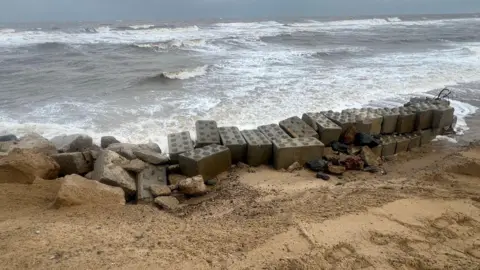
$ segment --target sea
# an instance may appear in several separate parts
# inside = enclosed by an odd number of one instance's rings
[[[0,24],[0,134],[11,133],[20,136],[29,132],[36,132],[48,138],[59,135],[81,133],[91,135],[98,144],[101,136],[112,135],[121,141],[134,143],[157,142],[166,152],[166,138],[169,133],[189,131],[194,135],[195,121],[201,119],[216,120],[219,126],[236,126],[242,129],[248,129],[305,113],[363,107],[389,107],[400,106],[414,96],[434,97],[445,86],[452,90],[451,101],[458,119],[456,129],[460,135],[470,128],[466,120],[477,112],[480,99],[480,14],[441,15],[274,19],[248,21],[219,19],[210,21],[184,22],[138,21]]]

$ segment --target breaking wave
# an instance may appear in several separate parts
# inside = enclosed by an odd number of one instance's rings
[[[205,40],[203,39],[194,39],[190,40],[171,40],[164,42],[163,42],[136,44],[131,45],[137,48],[148,49],[161,50],[165,50],[183,48],[189,48],[193,47],[204,46],[205,44]]]
[[[203,65],[205,66],[201,66],[193,68],[188,68],[182,69],[177,71],[163,72],[155,76],[146,78],[145,82],[166,82],[170,80],[186,80],[205,75],[208,71],[208,65]]]
[[[4,29],[0,29],[0,34],[4,34],[15,33],[16,31],[15,29],[5,28]]]

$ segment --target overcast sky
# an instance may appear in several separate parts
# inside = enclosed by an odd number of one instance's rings
[[[245,18],[299,16],[333,16],[356,15],[403,14],[460,13],[473,12],[480,12],[480,0],[0,0],[0,21],[5,22],[75,20],[126,20],[130,19],[143,20],[157,19],[162,20],[187,20],[215,18]]]

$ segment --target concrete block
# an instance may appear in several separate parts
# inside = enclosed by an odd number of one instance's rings
[[[195,147],[198,148],[213,144],[220,144],[220,137],[218,131],[217,124],[215,121],[209,120],[199,120],[195,122],[196,130],[196,136],[197,138]]]
[[[379,145],[371,149],[373,153],[380,157],[382,156],[383,145]]]
[[[319,139],[319,135],[318,134],[314,129],[301,119],[299,117],[295,116],[294,116],[279,122],[279,126],[288,134],[293,138],[308,137],[313,137]]]
[[[190,177],[201,175],[206,181],[225,171],[229,170],[232,163],[230,150],[226,146],[218,145],[209,145],[179,155],[179,164],[183,175]]]
[[[169,153],[170,159],[172,163],[178,163],[178,155],[185,152],[190,151],[194,149],[193,141],[192,140],[189,131],[184,132],[169,134],[168,137],[168,143]]]
[[[412,149],[417,148],[421,146],[421,137],[420,133],[416,132],[417,133],[408,134],[407,136],[410,140],[410,142],[408,148],[409,152]]]
[[[379,109],[377,110],[377,114],[381,115],[383,118],[381,130],[381,134],[391,134],[395,132],[396,131],[398,116],[399,118],[399,112],[391,109],[389,108],[382,108],[384,109]]]
[[[236,127],[221,127],[217,130],[219,130],[220,137],[223,145],[229,148],[231,153],[232,163],[245,162],[247,154],[247,144],[245,140],[241,134],[239,129]]]
[[[453,124],[454,116],[454,108],[447,105],[435,105],[437,106],[432,106],[433,111],[432,128],[434,129],[448,127]]]
[[[273,147],[272,142],[265,137],[259,130],[243,130],[241,132],[247,144],[247,164],[251,166],[259,166],[263,164],[269,164],[271,160],[273,151]]]
[[[356,114],[356,123],[357,131],[369,134],[377,135],[381,133],[383,120],[383,116],[379,115],[374,110],[370,108],[366,110],[359,110],[361,111]]]
[[[320,141],[326,146],[329,146],[333,141],[338,141],[342,133],[342,128],[329,119],[321,113],[305,113],[302,117],[303,120],[315,130],[318,132]]]
[[[409,143],[410,145],[410,140],[407,136],[401,135],[395,135],[394,138],[396,140],[397,144],[395,152],[395,154],[408,151]]]
[[[168,185],[166,170],[167,172],[167,166],[155,166],[148,164],[144,170],[139,173],[138,172],[136,185],[137,187],[137,198],[136,196],[137,201],[153,201],[153,196],[150,187],[154,185],[164,185],[164,186]]]
[[[397,143],[393,136],[389,135],[387,135],[381,137],[382,145],[382,149],[381,156],[391,156],[395,154],[396,147]]]
[[[409,108],[407,107],[402,107],[398,108],[394,108],[395,112],[398,110],[399,114],[397,122],[396,132],[402,134],[406,133],[410,133],[414,131],[415,124],[416,118],[416,113]]]
[[[302,137],[304,138],[299,138],[279,139],[273,140],[273,153],[274,167],[277,169],[287,168],[295,162],[297,162],[303,166],[307,162],[314,159],[320,159],[323,157],[324,149],[324,144],[319,141],[318,139],[310,137],[311,138]]]
[[[429,144],[435,137],[435,136],[432,129],[425,129],[427,130],[423,130],[419,131],[421,139],[421,146]]]
[[[322,112],[326,117],[342,128],[342,133],[346,131],[348,128],[356,125],[356,119],[355,114],[347,112],[341,113],[330,111],[326,112]]]
[[[270,141],[273,141],[275,139],[287,139],[291,138],[279,125],[275,124],[272,124],[268,125],[263,125],[258,127],[258,130],[264,134]]]
[[[426,103],[417,103],[410,107],[416,114],[415,128],[413,128],[417,131],[431,128],[433,119],[433,105]]]

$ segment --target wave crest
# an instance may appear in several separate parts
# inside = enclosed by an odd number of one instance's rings
[[[159,74],[145,79],[144,82],[160,82],[167,83],[168,81],[175,80],[186,80],[202,76],[206,74],[207,74],[209,66],[207,65],[203,65],[205,66],[197,66],[199,67],[181,69],[176,71],[163,72]]]
[[[139,48],[146,49],[165,50],[183,48],[189,48],[193,47],[204,46],[205,44],[205,40],[203,39],[194,39],[190,40],[171,40],[164,42],[153,43],[133,44],[132,46]]]

